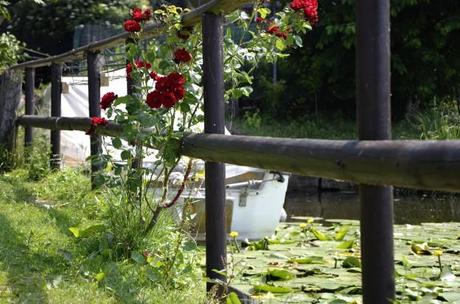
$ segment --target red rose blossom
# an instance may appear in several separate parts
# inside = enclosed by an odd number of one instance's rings
[[[155,72],[151,72],[156,77],[155,90],[147,94],[146,102],[148,106],[154,109],[160,108],[162,106],[166,108],[170,108],[174,106],[180,100],[184,98],[186,92],[184,87],[185,81],[184,76],[176,72],[172,72],[166,76],[158,76]]]
[[[112,92],[107,92],[109,93],[104,94],[101,99],[100,104],[101,108],[105,110],[106,109],[111,106],[112,102],[118,98],[118,95],[117,95]]]
[[[176,104],[177,100],[175,96],[172,92],[166,92],[162,94],[162,99],[161,97],[162,105],[166,108],[170,108],[174,106]]]
[[[128,32],[139,32],[141,30],[141,26],[140,25],[137,21],[133,20],[126,20],[124,23],[124,29]]]
[[[91,117],[91,124],[94,126],[102,125],[103,126],[107,125],[108,121],[104,118],[100,117]]]
[[[156,81],[155,85],[155,89],[159,91],[163,91],[167,90],[167,77],[159,77]]]
[[[191,61],[192,59],[192,57],[190,53],[184,49],[183,48],[181,49],[177,49],[174,53],[174,60],[177,64],[182,63],[186,63]]]
[[[149,9],[142,10],[141,8],[136,7],[132,9],[131,14],[132,19],[137,22],[141,22],[150,20],[152,13],[153,12]]]
[[[150,92],[147,95],[146,102],[149,107],[156,109],[161,107],[162,103],[160,98],[161,96],[159,95],[161,95],[159,91],[155,90],[156,91]]]
[[[179,86],[174,88],[173,93],[176,99],[178,100],[182,99],[185,95],[185,88],[181,86]]]
[[[311,25],[315,25],[319,20],[317,9],[317,5],[316,7],[309,6],[309,7],[304,8],[304,13],[308,21],[309,21]]]
[[[167,76],[170,81],[174,84],[180,85],[184,85],[185,84],[185,80],[184,76],[179,73],[175,72],[172,72]]]
[[[313,25],[317,23],[319,19],[318,16],[318,1],[316,0],[292,0],[290,4],[291,9],[298,11],[303,10],[305,16],[309,22]]]
[[[91,125],[90,129],[87,130],[85,134],[88,135],[93,135],[96,129],[96,126],[103,126],[107,125],[108,121],[104,118],[98,117],[91,117]]]
[[[139,59],[138,58],[135,62],[137,68],[144,68],[149,69],[151,68],[151,64],[147,62],[143,61]]]
[[[126,75],[127,79],[131,79],[131,75],[133,68],[131,63],[127,63],[129,64],[126,64]]]
[[[275,32],[275,36],[277,36],[279,38],[286,40],[288,36],[288,34],[289,33],[280,31],[276,33]]]
[[[280,32],[280,30],[279,26],[275,25],[276,24],[272,24],[267,28],[267,32],[271,34],[275,34],[279,32]]]
[[[258,23],[266,22],[265,21],[265,19],[261,17],[256,17],[255,21]]]
[[[294,0],[292,1],[291,1],[290,5],[291,9],[298,11],[296,10],[302,10],[304,8],[307,1],[303,0]]]
[[[156,81],[157,80],[159,79],[159,75],[154,71],[153,71],[149,73],[150,78]]]
[[[145,9],[142,13],[142,19],[143,21],[147,21],[150,20],[151,16],[152,16],[152,12],[151,9]]]
[[[132,9],[131,14],[132,19],[136,21],[137,22],[141,22],[143,19],[143,14],[142,9],[136,7]]]
[[[288,35],[288,32],[284,31],[284,32],[280,30],[279,26],[275,24],[271,23],[267,29],[267,32],[278,37],[282,39],[287,39]]]

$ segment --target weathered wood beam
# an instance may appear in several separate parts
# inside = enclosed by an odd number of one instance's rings
[[[25,87],[25,115],[34,115],[34,99],[35,77],[35,68],[26,68]],[[26,147],[31,145],[33,140],[33,132],[32,128],[25,128],[24,133],[24,144]]]
[[[460,192],[460,141],[388,141],[325,140],[307,139],[288,139],[264,137],[234,136],[191,134],[184,138],[182,154],[188,156],[208,160],[289,172],[301,175],[338,179],[373,185],[392,185],[409,188],[446,191]]]
[[[6,149],[11,152],[14,148],[15,134],[15,130],[16,110],[19,104],[21,97],[21,93],[22,73],[19,71],[13,71],[9,70],[0,75],[0,149]]]
[[[190,134],[184,137],[182,145],[182,155],[207,160],[288,172],[306,176],[325,177],[375,185],[390,185],[418,189],[460,192],[460,140],[436,141],[402,140],[363,141],[351,140],[289,139],[264,137],[211,134]],[[91,123],[90,118],[84,118],[23,116],[16,119],[19,125],[58,130],[89,130]],[[108,136],[119,136],[123,130],[122,126],[114,123],[110,123],[106,126],[96,128],[96,134]]]
[[[391,140],[391,81],[390,64],[391,60],[390,43],[390,0],[356,0],[356,13],[356,102],[358,134],[360,140]],[[364,182],[359,185],[360,217],[360,238],[363,304],[389,304],[394,302],[395,292],[393,222],[393,188],[389,186],[374,185]],[[415,169],[418,164],[414,164],[410,169]]]
[[[100,76],[101,58],[99,53],[92,52],[88,52],[87,57],[87,62],[88,70],[87,74],[88,80],[88,101],[89,117],[101,117],[100,96],[100,87],[101,83]],[[103,163],[101,158],[102,150],[102,141],[100,135],[93,134],[89,136],[90,142],[91,164],[91,184],[93,190],[97,187],[95,179],[96,174],[103,169]]]
[[[87,132],[91,127],[91,118],[87,117],[43,117],[32,115],[25,115],[17,118],[17,123],[22,126],[28,126],[38,128],[48,129],[53,130],[59,130],[82,131]],[[121,125],[109,122],[106,126],[100,126],[96,128],[95,133],[96,134],[107,136],[118,136],[122,134],[123,128]]]
[[[29,67],[35,67],[34,68],[51,65],[53,63],[62,63],[84,58],[88,51],[99,52],[109,48],[123,44],[126,40],[131,37],[131,33],[124,32],[86,45],[58,55],[21,63],[13,66],[10,68],[15,69]],[[215,0],[207,3],[188,12],[183,15],[182,21],[185,26],[191,26],[201,22],[201,16],[206,12],[221,12],[228,13],[247,3],[253,2],[248,0]],[[141,39],[146,39],[163,34],[164,28],[163,24],[153,23],[146,26],[143,30]]]
[[[217,296],[222,298],[224,291],[221,284],[216,284],[216,280],[226,283],[227,279],[224,274],[214,271],[226,269],[227,261],[227,239],[225,223],[226,223],[226,215],[225,164],[217,160],[217,161],[205,161],[205,211],[206,217],[205,221],[206,239],[206,276],[210,279],[207,284],[207,288],[208,292],[215,290]],[[223,27],[223,14],[207,13],[202,16],[203,54],[203,78],[204,112],[204,132],[208,134],[224,134],[225,129],[224,70],[223,45],[224,44]]]
[[[56,117],[61,116],[61,106],[62,80],[61,82],[62,74],[62,64],[54,63],[51,66],[51,116]],[[53,169],[59,169],[61,165],[61,141],[60,130],[51,130],[50,135],[51,154],[50,155],[50,167]]]

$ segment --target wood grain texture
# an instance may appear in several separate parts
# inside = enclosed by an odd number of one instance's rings
[[[392,185],[409,188],[460,192],[460,141],[376,141],[296,139],[289,139],[262,137],[234,136],[192,134],[184,137],[182,154],[189,156],[209,160],[295,173],[300,175],[331,178],[376,185]]]
[[[10,151],[13,149],[14,141],[14,134],[16,114],[16,110],[20,102],[21,96],[22,73],[17,71],[6,71],[0,75],[0,146],[5,147]]]

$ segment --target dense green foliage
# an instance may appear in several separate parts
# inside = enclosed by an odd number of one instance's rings
[[[280,118],[297,117],[316,112],[317,108],[321,112],[343,112],[350,116],[354,116],[355,71],[354,67],[355,55],[354,43],[355,35],[355,21],[354,0],[320,1],[319,23],[306,37],[304,47],[293,51],[289,58],[279,62],[278,69],[280,82],[275,88],[271,84],[271,65],[261,68],[258,78],[258,86],[254,89],[262,96],[257,96],[258,106],[263,112],[272,113]],[[460,59],[456,52],[460,47],[460,2],[455,0],[436,1],[432,0],[394,0],[392,4],[391,14],[392,30],[392,88],[393,114],[401,118],[410,104],[429,104],[434,97],[443,98],[448,97],[455,98],[459,97],[460,69]]]
[[[148,5],[148,1],[138,0],[118,0],[114,1],[108,0],[99,1],[93,0],[52,0],[46,2],[42,5],[38,5],[31,1],[16,1],[7,6],[11,14],[14,18],[2,25],[3,29],[7,29],[27,44],[29,48],[36,49],[52,54],[56,54],[71,49],[73,45],[73,34],[75,26],[82,24],[120,24],[124,19],[129,8],[138,5]]]
[[[231,131],[236,134],[244,134],[258,136],[266,136],[296,138],[340,139],[357,139],[357,133],[356,122],[338,115],[333,116],[319,115],[307,115],[297,119],[291,119],[287,121],[280,121],[265,115],[263,116],[257,113],[247,114],[244,119],[240,119],[233,122]],[[392,129],[393,139],[434,139],[435,135],[443,132],[438,127],[440,123],[433,122],[428,125],[422,123],[431,119],[430,114],[426,113],[413,114],[410,118],[394,123]],[[450,138],[455,138],[451,131]],[[430,137],[422,135],[431,133]],[[434,109],[429,112],[437,113]],[[454,119],[450,114],[449,119]]]
[[[291,119],[288,121],[280,121],[275,119],[270,115],[266,115],[255,112],[252,113],[246,112],[244,118],[232,122],[231,131],[236,134],[244,134],[260,136],[267,136],[297,138],[349,139],[353,139],[357,138],[357,132],[356,123],[352,120],[345,118],[341,115],[326,115],[322,114],[314,115],[306,115],[298,119]],[[460,106],[459,102],[446,100],[442,101],[435,99],[425,105],[425,109],[421,111],[417,108],[410,108],[404,118],[398,121],[393,122],[392,129],[392,139],[411,139],[434,140],[460,139]]]
[[[4,70],[10,65],[15,63],[23,57],[21,55],[22,51],[22,44],[17,40],[15,36],[7,32],[0,34],[0,73]],[[0,0],[0,25],[6,20],[11,20],[11,15],[7,9],[8,1]]]
[[[17,40],[15,36],[9,33],[2,33],[0,36],[0,73],[4,70],[9,66],[19,61],[22,57],[22,43]]]

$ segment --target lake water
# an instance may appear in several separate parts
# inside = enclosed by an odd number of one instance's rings
[[[317,193],[307,193],[296,191],[294,192],[288,192],[286,197],[285,208],[288,215],[288,221],[295,221],[297,217],[303,217],[308,216],[329,219],[359,219],[360,209],[358,197],[357,193],[353,191],[329,192],[323,192],[320,197]],[[449,196],[437,195],[437,197],[425,195],[418,196],[414,195],[405,196],[403,195],[395,195],[394,208],[394,216],[395,224],[418,224],[424,222],[460,222],[460,196]]]

